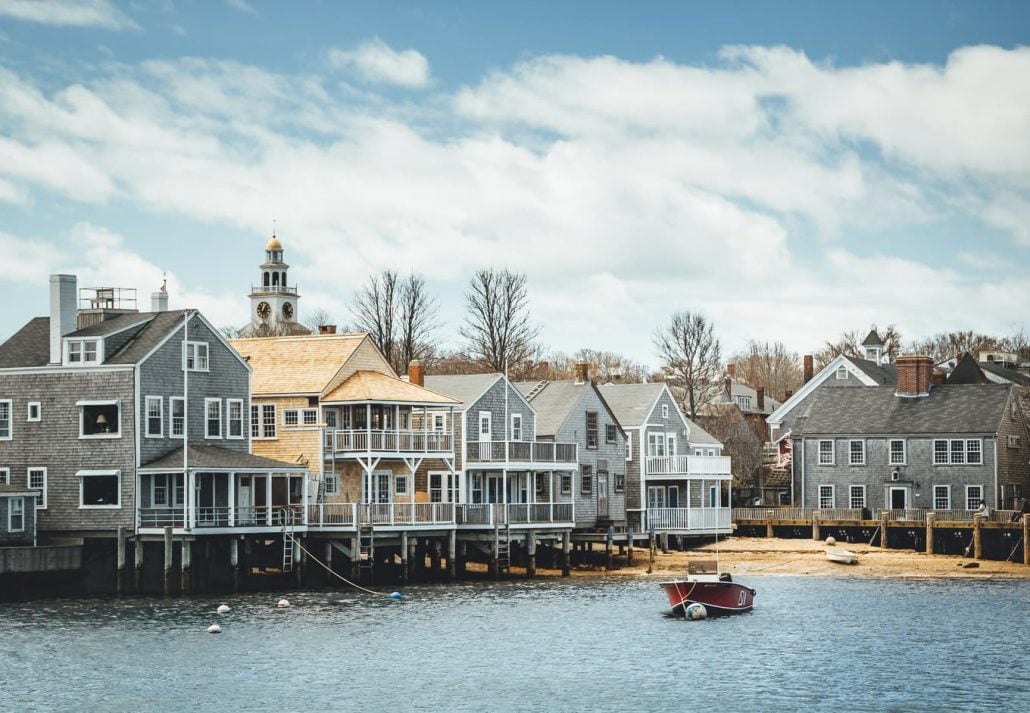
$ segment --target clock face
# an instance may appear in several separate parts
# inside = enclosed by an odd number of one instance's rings
[[[282,305],[282,311],[283,317],[287,320],[291,320],[294,313],[294,309],[292,303],[287,302]]]
[[[268,302],[263,301],[258,304],[256,311],[258,316],[263,320],[267,320],[271,312],[271,308]]]

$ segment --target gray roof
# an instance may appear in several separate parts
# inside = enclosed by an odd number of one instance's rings
[[[243,469],[277,471],[292,470],[308,470],[305,466],[294,463],[287,463],[239,451],[211,445],[189,445],[188,464],[190,470],[202,469],[223,470]],[[153,470],[183,470],[183,448],[179,447],[169,453],[142,466],[142,469]]]
[[[484,374],[450,375],[428,375],[424,377],[424,387],[443,395],[456,399],[461,402],[461,408],[465,409],[476,400],[498,380],[503,376],[499,373],[488,373]]]
[[[850,361],[878,384],[885,385],[895,385],[897,382],[897,374],[896,367],[892,365],[879,365],[872,361],[853,357],[847,357]]]
[[[514,385],[529,400],[536,414],[536,435],[541,436],[555,436],[568,419],[583,397],[586,389],[596,389],[602,405],[606,408],[618,425],[618,419],[597,387],[592,382],[577,382],[573,380],[558,380],[539,382],[519,382]]]
[[[0,497],[9,496],[31,496],[35,497],[39,495],[40,491],[28,489],[27,487],[12,484],[0,483]]]
[[[65,336],[88,337],[96,336],[101,337],[120,331],[133,325],[140,324],[149,320],[153,313],[132,312],[109,317],[94,325],[76,331],[71,334]]]
[[[895,396],[895,386],[823,390],[817,391],[805,417],[799,420],[794,429],[795,435],[907,435],[993,434],[998,432],[1012,386],[1008,384],[994,384],[974,385],[959,384],[932,386],[929,396],[913,398]]]
[[[711,402],[713,405],[730,404],[736,405],[736,397],[742,396],[751,398],[751,406],[747,413],[760,413],[768,415],[775,411],[781,404],[766,393],[764,396],[764,406],[760,409],[758,405],[757,390],[745,384],[735,382],[731,382],[731,391],[732,401],[727,396],[725,388],[718,387],[716,395]],[[716,388],[715,384],[712,388]]]
[[[174,311],[151,313],[142,314],[153,318],[117,352],[106,357],[105,364],[135,364],[148,354],[163,340],[182,326],[184,314],[181,310]]]
[[[8,368],[46,366],[49,362],[50,354],[49,331],[49,317],[38,317],[31,320],[10,338],[0,345],[0,368]]]
[[[1025,386],[1030,384],[1030,377],[1014,368],[1004,366],[996,362],[989,362],[986,361],[977,363],[982,371],[989,373],[1002,378],[1010,382]]]
[[[882,340],[875,329],[870,331],[870,332],[862,342],[862,346],[885,346]]]
[[[641,428],[666,387],[664,383],[645,383],[643,384],[606,384],[599,387],[602,395],[619,422],[624,427]],[[715,438],[692,420],[683,416],[690,431],[689,440],[691,444],[700,444],[721,445],[721,441]]]

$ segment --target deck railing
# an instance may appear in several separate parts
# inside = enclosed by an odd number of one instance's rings
[[[453,453],[453,434],[432,431],[410,430],[378,430],[354,429],[352,430],[326,430],[325,435],[325,448],[327,453],[371,452],[410,453]]]
[[[800,508],[790,507],[762,507],[733,508],[732,515],[733,521],[751,520],[766,520],[772,511],[772,520],[803,520],[810,521],[817,513],[821,521],[857,520],[864,519],[879,520],[884,516],[891,521],[926,522],[927,514],[933,513],[936,521],[973,522],[975,510],[957,509],[884,509],[880,510]],[[1007,522],[1015,511],[1007,510],[992,510],[988,521]]]
[[[293,512],[293,524],[301,524],[304,507],[297,505],[275,505],[271,509],[266,506],[238,506],[231,508],[227,506],[195,508],[192,526],[199,529],[206,528],[258,528],[281,527],[284,510]],[[185,509],[182,505],[172,508],[140,508],[139,513],[139,524],[141,528],[185,527]]]
[[[467,525],[502,526],[511,524],[558,523],[574,523],[574,504],[570,502],[546,502],[544,503],[494,504],[490,503],[472,504],[461,504],[457,506],[457,523]]]
[[[471,462],[484,463],[535,463],[576,464],[578,460],[578,445],[574,443],[564,443],[529,441],[469,441],[466,445],[467,460]]]
[[[648,508],[646,512],[646,521],[645,528],[649,530],[670,530],[693,531],[727,530],[731,529],[731,509],[723,507],[715,508]]]
[[[392,503],[361,504],[357,507],[361,525],[385,526],[404,525],[446,524],[453,524],[455,520],[455,505],[451,503],[411,503],[396,502]]]
[[[679,455],[675,456],[645,456],[645,475],[649,476],[662,475],[682,475],[687,477],[704,476],[713,476],[719,479],[731,477],[731,458],[727,456],[712,456]]]

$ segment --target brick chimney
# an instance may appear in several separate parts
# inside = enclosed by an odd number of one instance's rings
[[[928,396],[931,387],[933,375],[933,361],[931,357],[924,355],[906,355],[898,357],[896,361],[897,377],[896,396],[913,397]]]
[[[318,325],[318,335],[335,335],[337,329],[336,325],[328,324]]]
[[[943,385],[945,382],[945,373],[935,370],[932,375],[932,384],[936,386],[939,385]]]
[[[814,364],[812,355],[805,355],[803,361],[804,383],[808,383],[813,378],[814,372]]]
[[[727,375],[730,380],[735,380],[735,363],[728,363],[726,369]]]
[[[792,389],[787,389],[785,392],[784,402],[785,401],[789,399],[790,399],[794,392]]]
[[[424,386],[424,373],[422,363],[417,359],[410,361],[408,368],[408,379],[409,383],[419,386]]]
[[[588,380],[589,372],[589,365],[586,363],[577,363],[575,366],[575,382],[578,384],[584,384]]]
[[[765,399],[765,391],[764,387],[757,387],[757,407],[759,411],[764,411]]]

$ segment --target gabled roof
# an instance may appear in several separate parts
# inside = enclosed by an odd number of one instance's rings
[[[306,471],[307,467],[294,463],[287,463],[251,454],[244,451],[232,450],[212,445],[189,445],[188,450],[188,467],[192,469],[234,470]],[[183,467],[183,448],[179,447],[165,455],[141,466],[141,470],[156,470],[181,471]]]
[[[794,429],[794,437],[801,435],[933,435],[992,434],[998,432],[1012,388],[1011,384],[949,384],[931,387],[929,397],[909,398],[896,396],[894,386],[824,390],[817,393],[803,422],[799,420]]]
[[[141,361],[173,333],[182,327],[185,313],[180,310],[144,314],[150,320],[115,353],[107,356],[104,364],[133,364]],[[78,336],[77,332],[68,336]],[[194,317],[200,314],[194,312]]]
[[[600,387],[600,391],[619,422],[624,427],[639,428],[645,424],[656,403],[666,388],[665,383],[642,383],[640,384],[605,384]]]
[[[858,377],[862,384],[869,387],[880,385],[895,385],[897,380],[896,368],[890,365],[878,365],[870,361],[840,354],[832,360],[772,413],[767,418],[767,422],[771,425],[779,425],[786,416],[795,406],[806,398],[833,375],[839,367],[843,366]]]
[[[977,364],[992,382],[998,379],[990,379],[991,375],[1008,382],[1018,384],[1024,386],[1030,386],[1030,377],[1014,368],[1004,366],[995,362],[988,362],[984,361]]]
[[[537,415],[536,422],[536,435],[541,436],[556,436],[589,389],[597,393],[599,400],[616,424],[621,429],[617,417],[596,385],[591,382],[579,382],[571,380],[540,382],[519,382],[514,385],[522,394],[528,398]]]
[[[969,352],[964,352],[956,365],[948,376],[947,381],[948,384],[984,384],[988,382],[988,379],[980,367],[973,358]]]
[[[875,329],[872,329],[863,341],[861,345],[864,346],[884,346],[884,343]]]
[[[380,372],[358,370],[321,399],[325,402],[364,402],[368,401],[450,405],[459,404],[457,400],[437,393],[433,391]]]
[[[32,319],[0,346],[0,368],[9,368],[46,366],[49,362],[50,353],[49,332],[49,317],[38,317]]]
[[[424,377],[425,386],[433,391],[443,394],[458,400],[462,409],[466,409],[475,402],[499,380],[504,376],[499,373],[487,373],[485,374],[444,375],[428,375]]]
[[[897,371],[895,366],[889,364],[885,365],[878,364],[869,360],[852,357],[848,357],[849,361],[857,368],[878,384],[882,385],[897,384]]]
[[[150,320],[154,315],[162,313],[151,313],[131,312],[109,317],[98,323],[84,328],[63,336],[70,337],[104,337],[121,331],[135,325],[139,325]],[[182,319],[182,313],[178,311],[170,313],[178,315]]]
[[[365,333],[234,339],[229,343],[248,360],[253,369],[252,392],[253,396],[291,394],[322,394],[346,362],[369,335]]]
[[[749,397],[751,401],[751,406],[747,413],[761,413],[767,415],[775,411],[781,404],[766,393],[764,397],[764,405],[760,410],[758,405],[757,390],[745,384],[732,381],[730,386],[731,392],[728,398],[725,388],[718,388],[716,395],[711,401],[711,405],[737,405],[736,397]]]

